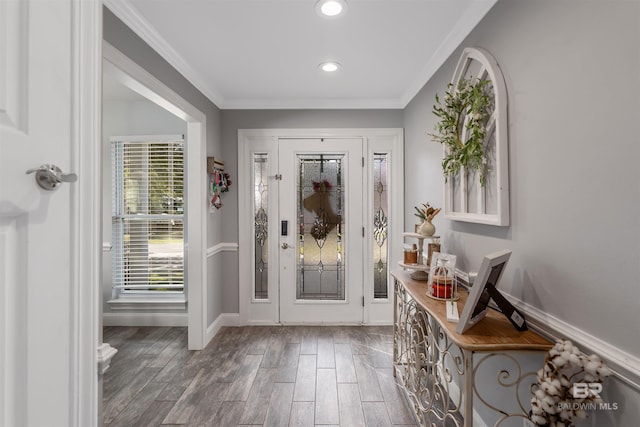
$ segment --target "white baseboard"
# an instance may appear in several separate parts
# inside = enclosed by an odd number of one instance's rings
[[[103,313],[103,326],[146,326],[169,327],[184,327],[188,326],[188,322],[187,313]]]
[[[365,323],[351,322],[284,322],[280,323],[269,320],[252,320],[245,323],[248,326],[393,326],[393,321],[374,321]],[[239,321],[239,314],[233,314],[238,316],[238,323]],[[238,324],[232,326],[240,326],[239,322]]]
[[[205,346],[211,341],[223,326],[239,326],[239,313],[221,313],[217,318],[212,324],[207,327],[205,338]]]
[[[271,320],[247,320],[244,325],[249,326],[281,326],[282,324],[275,322]]]
[[[362,326],[393,326],[393,321],[391,320],[387,321],[383,321],[379,320],[380,321],[372,321],[365,323],[362,324]]]

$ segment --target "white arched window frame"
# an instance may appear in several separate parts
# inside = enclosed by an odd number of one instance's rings
[[[488,79],[492,83],[488,86],[496,108],[488,121],[486,135],[484,143],[487,166],[486,181],[484,186],[480,185],[479,173],[463,169],[457,176],[446,179],[444,191],[445,198],[444,213],[447,219],[501,226],[509,226],[509,171],[507,93],[504,79],[496,60],[486,51],[479,48],[465,48],[459,60],[451,83],[456,87],[461,79]],[[467,139],[463,132],[463,140]]]

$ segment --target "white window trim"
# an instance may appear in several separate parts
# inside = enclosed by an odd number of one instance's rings
[[[118,298],[107,301],[113,311],[154,311],[158,310],[167,311],[178,311],[183,312],[187,307],[187,299],[185,295],[177,296],[171,296],[161,297],[156,295],[152,296],[141,296],[122,294]]]
[[[186,231],[183,236],[184,242],[184,272],[185,278],[182,291],[169,292],[142,291],[138,292],[134,291],[123,292],[123,290],[112,285],[112,299],[107,301],[107,303],[113,311],[184,311],[187,309],[187,293],[188,237]],[[110,137],[110,142],[145,142],[149,141],[160,142],[165,142],[184,141],[186,151],[186,145],[185,135],[130,135],[128,136],[116,136]],[[183,218],[185,231],[187,228],[187,215],[184,213]],[[184,174],[186,178],[186,167],[188,160],[185,153],[184,166],[185,171]],[[113,246],[109,242],[109,251],[111,251]]]

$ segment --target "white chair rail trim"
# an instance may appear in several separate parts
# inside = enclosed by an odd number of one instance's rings
[[[510,295],[504,295],[517,307],[526,313],[529,326],[538,333],[552,340],[563,339],[569,339],[585,353],[594,353],[600,356],[605,361],[616,377],[636,390],[640,392],[640,358],[625,351],[583,330],[541,310]]]
[[[207,248],[206,257],[209,258],[219,253],[224,252],[238,252],[238,243],[230,242],[221,242],[211,247]]]

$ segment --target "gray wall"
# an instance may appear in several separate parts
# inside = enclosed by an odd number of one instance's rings
[[[402,110],[222,110],[222,122],[223,158],[230,169],[233,177],[237,177],[238,150],[237,131],[241,129],[329,128],[399,128],[403,127]],[[239,310],[238,267],[237,254],[228,253],[223,274],[223,281],[225,285],[223,293],[223,312],[236,314]],[[231,191],[223,196],[224,206],[222,210],[223,221],[225,225],[222,238],[228,242],[238,242],[238,212],[237,187],[232,186]]]
[[[498,3],[461,45],[486,48],[496,58],[505,77],[509,99],[511,226],[502,228],[450,221],[440,215],[434,220],[446,250],[456,254],[463,270],[477,269],[483,255],[502,248],[514,250],[501,289],[520,299],[633,355],[640,355],[639,311],[640,243],[640,145],[633,125],[640,116],[640,53],[637,44],[640,39],[640,2],[525,1],[505,0]],[[431,112],[436,92],[442,94],[451,78],[460,53],[459,48],[405,109],[405,199],[407,207],[428,201],[440,206],[444,197],[440,165],[442,148],[427,136],[433,129],[436,120]],[[615,412],[599,412],[592,419],[593,425],[635,426],[640,415],[638,392],[617,381],[611,381],[605,389],[608,401],[620,401],[622,408]],[[409,227],[415,222],[408,208],[404,222]]]
[[[103,26],[103,38],[112,45],[170,88],[195,107],[206,115],[206,138],[207,156],[219,157],[222,150],[222,145],[220,136],[221,128],[221,114],[219,109],[184,77],[112,13],[105,7]],[[220,272],[215,257],[210,257],[207,261],[207,293],[209,300],[207,315],[208,324],[212,323],[222,312],[222,294]],[[208,214],[206,230],[201,231],[207,235],[207,246],[211,247],[221,242],[221,236],[222,224],[219,216]]]

